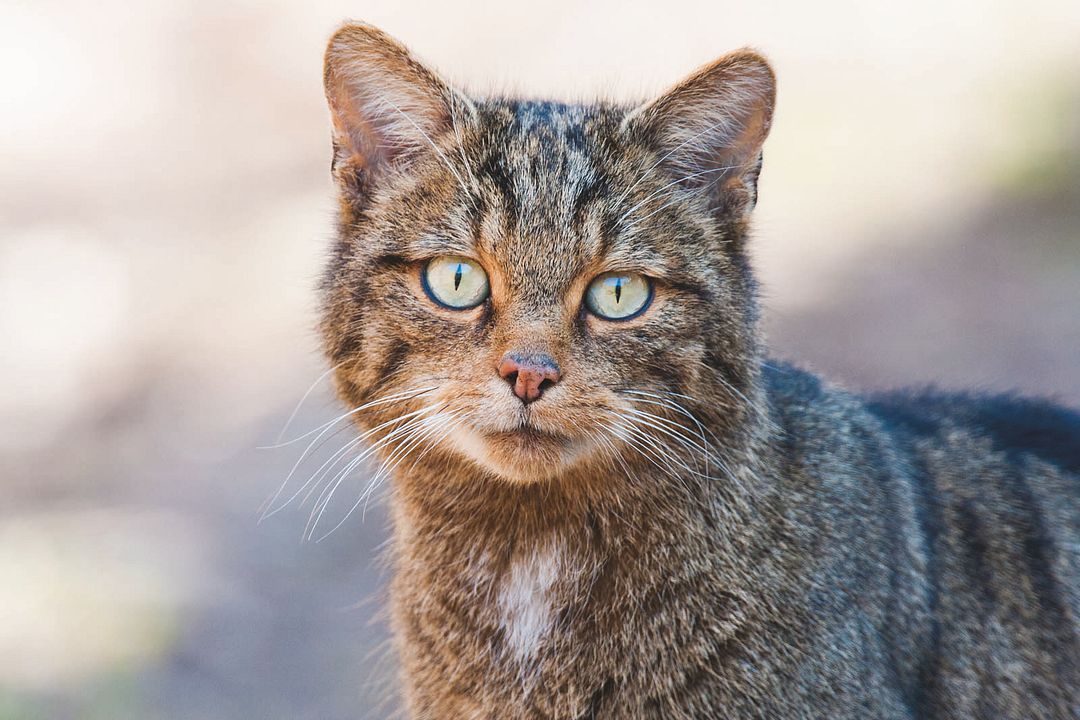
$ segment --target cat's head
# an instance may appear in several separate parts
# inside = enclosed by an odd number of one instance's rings
[[[525,482],[551,477],[594,461],[611,463],[621,448],[650,453],[649,438],[675,430],[658,417],[689,427],[688,414],[717,411],[735,414],[758,369],[753,282],[745,263],[744,240],[774,102],[774,77],[765,59],[750,51],[738,51],[702,68],[658,98],[637,107],[471,99],[444,82],[398,43],[370,25],[346,25],[329,41],[324,79],[334,125],[333,172],[340,189],[339,239],[326,275],[323,332],[340,393],[374,441],[384,442],[383,455],[413,462],[422,454],[466,460],[506,480]]]

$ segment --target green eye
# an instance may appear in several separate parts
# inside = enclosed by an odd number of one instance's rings
[[[448,308],[461,310],[473,308],[482,303],[489,296],[489,287],[487,275],[477,262],[464,257],[456,256],[444,256],[431,260],[424,268],[421,276],[424,289],[431,299],[440,305]]]
[[[637,316],[646,309],[652,298],[652,286],[648,279],[636,273],[612,272],[600,275],[591,282],[585,294],[585,303],[589,311],[601,318],[609,320],[626,320]]]

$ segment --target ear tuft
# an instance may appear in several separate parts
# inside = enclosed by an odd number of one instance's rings
[[[775,76],[767,60],[755,51],[743,49],[727,55],[700,69],[656,99],[634,110],[626,119],[626,126],[655,144],[664,164],[685,186],[710,191],[715,189],[714,197],[726,210],[748,213],[756,202],[756,184],[761,162],[761,147],[769,132],[775,101]]]
[[[334,125],[334,171],[340,182],[362,186],[389,168],[402,165],[418,154],[432,151],[439,137],[452,128],[455,117],[472,116],[473,106],[465,97],[455,92],[435,73],[420,62],[402,45],[381,30],[366,24],[345,24],[333,35],[326,50],[324,66],[324,85]]]

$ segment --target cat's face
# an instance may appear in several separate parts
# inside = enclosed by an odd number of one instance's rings
[[[735,402],[753,346],[753,303],[741,247],[772,103],[772,75],[762,59],[745,52],[710,65],[659,99],[637,109],[500,101],[472,102],[449,88],[393,41],[368,26],[348,26],[334,36],[327,55],[327,89],[335,122],[335,173],[342,190],[339,244],[325,281],[324,333],[342,396],[357,410],[355,417],[393,462],[449,454],[511,481],[541,480],[593,461],[611,463],[622,444],[650,453],[643,425],[663,432],[663,418],[694,402]],[[717,373],[730,390],[717,396]]]

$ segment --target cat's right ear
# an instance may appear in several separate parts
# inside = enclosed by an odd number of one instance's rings
[[[438,152],[436,144],[443,134],[474,114],[474,107],[466,97],[456,92],[435,73],[420,62],[402,45],[379,29],[366,24],[346,24],[333,35],[328,44],[324,65],[324,86],[334,125],[334,145],[333,174],[344,190],[361,198],[384,173],[402,167],[415,157],[428,152]]]

